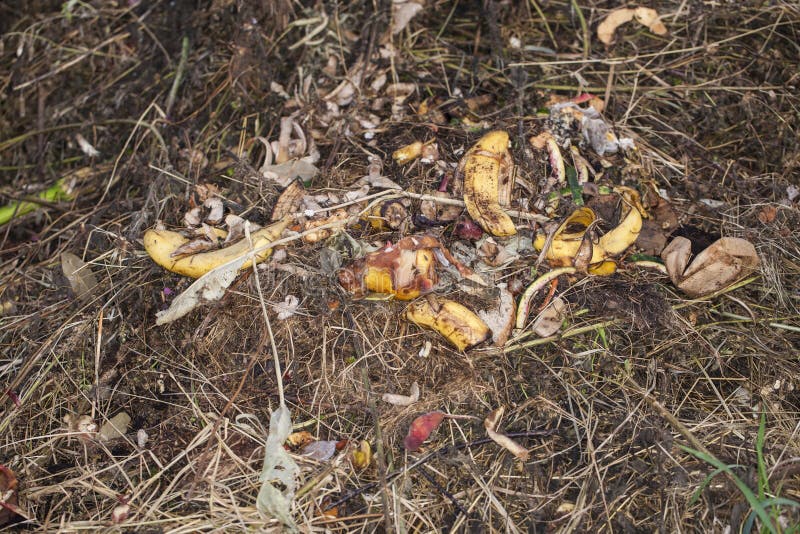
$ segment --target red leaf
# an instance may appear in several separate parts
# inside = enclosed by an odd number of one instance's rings
[[[444,412],[434,411],[417,417],[412,423],[404,440],[404,448],[409,451],[416,451],[429,436],[441,423],[445,416]]]

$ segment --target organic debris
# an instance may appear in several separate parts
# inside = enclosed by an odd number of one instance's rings
[[[414,302],[408,306],[404,314],[406,319],[420,326],[429,327],[440,334],[459,350],[463,351],[480,343],[491,337],[492,332],[483,320],[468,308],[452,300],[434,297],[431,297]]]
[[[453,265],[463,277],[474,277],[472,271],[454,258],[438,239],[427,235],[404,237],[395,244],[388,243],[376,251],[369,253],[363,258],[357,260],[349,266],[338,271],[337,275],[340,284],[357,298],[365,297],[367,291],[391,295],[400,300],[411,300],[429,292],[433,289],[438,280],[436,268],[437,263],[446,266]]]
[[[504,407],[500,407],[489,413],[484,420],[484,426],[489,437],[498,444],[505,448],[520,460],[527,461],[530,457],[530,452],[509,437],[497,431],[500,422],[504,412]]]
[[[643,7],[636,8],[623,8],[615,10],[608,14],[604,20],[598,25],[597,32],[598,39],[606,45],[610,45],[614,38],[614,33],[618,27],[634,19],[641,24],[657,35],[665,35],[668,31],[660,19],[658,13],[655,9]]]
[[[98,432],[98,437],[103,441],[110,441],[122,437],[124,437],[128,430],[132,418],[126,412],[120,412],[102,425]]]
[[[676,237],[661,253],[671,279],[676,286],[691,297],[702,297],[720,290],[748,275],[758,268],[760,261],[754,246],[748,241],[738,238],[722,238],[713,243],[690,262],[692,242],[684,237]]]
[[[112,8],[102,2],[15,2],[0,15],[0,161],[0,372],[6,405],[0,423],[7,468],[19,479],[13,489],[0,486],[3,528],[44,530],[285,531],[502,531],[785,531],[799,523],[796,428],[800,216],[798,212],[798,81],[800,14],[792,2],[684,3],[644,6],[591,2],[316,2],[131,2]]]
[[[389,393],[384,393],[382,397],[382,401],[398,406],[409,406],[419,400],[420,394],[419,386],[417,382],[414,382],[411,387],[410,395],[393,394]]]
[[[496,236],[510,236],[516,233],[515,225],[509,216],[501,208],[509,204],[513,182],[513,164],[508,150],[509,140],[508,133],[501,131],[494,131],[486,134],[470,149],[460,163],[464,178],[464,200],[467,210],[474,221],[486,231]]]
[[[88,264],[70,252],[63,252],[61,255],[61,262],[63,273],[67,278],[75,295],[79,300],[86,301],[92,297],[98,284],[97,280]]]
[[[445,413],[438,411],[434,411],[417,417],[412,421],[407,434],[403,442],[405,449],[410,452],[416,452],[421,446],[438,427],[445,417]]]

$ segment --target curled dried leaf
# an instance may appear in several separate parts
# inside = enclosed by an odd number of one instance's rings
[[[411,385],[410,395],[406,395],[386,393],[382,396],[382,401],[398,406],[409,406],[419,400],[420,392],[418,383],[416,381]]]
[[[715,292],[728,286],[746,276],[758,268],[760,261],[754,246],[748,240],[728,237],[717,240],[699,254],[689,263],[691,255],[691,242],[683,237],[677,237],[663,250],[661,256],[665,263],[669,275],[674,284],[690,297],[701,297]]]
[[[514,456],[523,461],[527,461],[530,456],[530,452],[519,444],[507,436],[497,432],[498,426],[504,412],[504,408],[500,407],[489,413],[484,420],[484,425],[488,436],[497,443],[513,454]]]
[[[598,40],[609,46],[614,40],[614,33],[618,27],[634,19],[635,19],[654,33],[658,35],[666,35],[667,29],[661,21],[658,13],[655,9],[643,7],[635,8],[623,8],[612,11],[600,24],[597,29]]]

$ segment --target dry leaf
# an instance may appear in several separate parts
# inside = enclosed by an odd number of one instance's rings
[[[333,457],[337,449],[337,441],[314,441],[304,446],[298,453],[304,457],[319,461],[326,461]]]
[[[537,317],[532,326],[533,331],[540,337],[548,337],[557,333],[560,329],[567,310],[567,305],[561,298],[555,297],[552,301]]]
[[[634,8],[623,8],[612,11],[597,27],[598,40],[609,46],[613,41],[615,30],[620,26],[634,19],[646,26],[654,33],[658,35],[664,35],[668,32],[666,28],[660,20],[658,13],[655,9],[643,7]]]
[[[438,411],[434,411],[417,417],[412,423],[404,440],[404,448],[411,452],[415,452],[430,435],[440,424],[446,415],[442,412]]]
[[[493,343],[497,346],[503,346],[507,340],[513,327],[515,319],[516,305],[513,294],[507,288],[507,284],[502,283],[497,285],[500,292],[497,301],[496,307],[486,310],[479,310],[478,315],[487,325],[492,332]]]
[[[298,211],[305,193],[305,189],[300,181],[295,180],[291,182],[281,194],[275,204],[272,213],[270,220],[274,222],[282,219],[287,215],[292,214]]]
[[[393,2],[392,7],[393,14],[391,31],[393,36],[399,33],[407,26],[411,19],[421,11],[423,7],[421,4],[412,1],[404,2]]]
[[[204,302],[213,302],[220,299],[224,295],[226,290],[236,278],[241,267],[250,258],[251,254],[245,254],[232,261],[219,266],[200,277],[172,301],[168,309],[157,313],[156,324],[160,326],[174,321],[182,317]]]
[[[272,305],[272,309],[276,312],[278,321],[287,319],[295,314],[297,309],[299,306],[299,299],[293,295],[287,295],[283,303],[277,303]]]
[[[507,436],[497,432],[497,428],[504,412],[504,408],[500,407],[489,413],[484,420],[484,424],[488,436],[494,441],[506,449],[519,459],[526,462],[530,456],[530,452],[519,444]]]
[[[62,252],[61,257],[62,269],[64,274],[68,280],[73,291],[76,297],[81,300],[87,300],[91,298],[98,283],[88,264],[73,254],[68,252]]]
[[[419,400],[420,392],[418,383],[415,381],[412,385],[410,391],[410,395],[406,396],[406,395],[386,393],[382,396],[382,401],[398,406],[409,406]]]
[[[290,435],[292,427],[290,411],[282,402],[279,407],[271,414],[269,429],[264,454],[264,462],[259,479],[262,484],[256,501],[257,509],[262,513],[275,518],[282,522],[291,531],[297,531],[295,523],[291,515],[291,505],[297,486],[297,478],[300,472],[299,467],[284,448],[283,444]]]
[[[124,436],[127,431],[131,421],[131,417],[126,412],[120,412],[112,418],[102,425],[98,433],[98,437],[103,441],[109,441]]]
[[[768,224],[772,223],[775,219],[777,215],[777,208],[771,205],[767,205],[762,208],[757,215],[759,221],[764,224]]]
[[[699,254],[689,263],[691,252],[691,242],[683,237],[677,237],[663,250],[661,256],[664,261],[669,275],[675,285],[690,297],[700,297],[713,293],[730,285],[755,270],[759,264],[759,258],[754,246],[746,240],[738,238],[720,238]]]

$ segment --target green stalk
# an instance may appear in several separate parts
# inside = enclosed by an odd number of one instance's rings
[[[70,200],[74,197],[62,178],[55,183],[55,184],[39,193],[34,199],[14,201],[4,206],[0,207],[0,226],[4,225],[12,219],[29,213],[37,209],[43,204],[57,202],[63,200]]]

